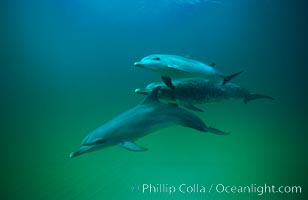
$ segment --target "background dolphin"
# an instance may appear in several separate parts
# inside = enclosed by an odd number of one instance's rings
[[[162,82],[158,82],[152,83],[148,85],[143,89],[140,88],[135,90],[136,93],[144,94],[148,94],[155,88],[159,86],[162,88],[159,91],[159,98],[165,100],[174,102],[179,101],[181,105],[193,110],[197,111],[201,111],[203,110],[193,105],[196,104],[201,104],[211,102],[217,102],[226,99],[234,98],[237,99],[243,99],[245,104],[252,100],[264,98],[274,100],[272,97],[260,94],[256,94],[250,93],[248,89],[243,88],[238,85],[232,83],[228,83],[223,86],[222,85],[205,79],[199,78],[192,78],[190,79],[180,79],[173,81],[175,89],[171,89],[165,86]]]
[[[158,102],[158,92],[161,87],[156,87],[139,105],[123,113],[107,122],[93,131],[82,141],[81,146],[77,151],[70,153],[70,158],[75,157],[85,153],[105,147],[118,144],[126,149],[134,151],[143,151],[147,149],[134,143],[135,140],[163,127],[173,124],[179,124],[179,125],[192,128],[202,132],[211,132],[215,134],[224,135],[229,134],[214,128],[208,127],[202,120],[192,113],[185,110],[174,105],[165,104]]]
[[[213,68],[214,64],[210,64],[210,65],[194,60],[185,57],[174,55],[158,54],[154,54],[145,57],[141,59],[141,61],[133,63],[136,67],[140,67],[160,74],[165,84],[172,89],[175,89],[171,81],[171,78],[183,78],[202,77],[209,78],[213,79],[218,77],[223,79],[222,85],[226,84],[230,80],[238,75],[243,72],[240,72],[227,76],[223,74],[216,69]]]

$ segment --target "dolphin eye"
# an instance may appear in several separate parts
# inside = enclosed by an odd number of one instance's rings
[[[155,60],[159,61],[161,59],[158,57],[156,57],[151,60]]]

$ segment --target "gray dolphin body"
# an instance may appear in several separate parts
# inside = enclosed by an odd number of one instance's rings
[[[157,130],[172,124],[177,124],[183,126],[192,128],[202,132],[211,132],[215,134],[223,135],[228,134],[215,128],[208,127],[202,120],[192,113],[185,110],[174,105],[160,103],[158,99],[158,92],[161,87],[155,87],[151,92],[139,105],[123,113],[107,122],[90,133],[82,142],[80,148],[76,151],[71,153],[70,156],[72,158],[91,151],[114,145],[119,145],[129,150],[136,151],[145,151],[147,149],[134,143],[135,140]]]
[[[236,73],[228,76],[221,73],[217,69],[213,68],[214,64],[206,64],[198,61],[180,56],[175,55],[157,54],[153,54],[143,58],[138,62],[133,63],[137,67],[143,68],[159,74],[161,75],[162,79],[166,85],[172,89],[174,89],[173,82],[172,84],[171,78],[184,78],[201,77],[209,79],[216,79],[218,78],[223,79],[222,85],[226,84],[229,81],[241,73],[241,72]]]
[[[158,82],[149,84],[143,89],[140,88],[135,90],[136,93],[147,94],[153,90],[153,88],[160,86],[161,88],[159,91],[159,98],[168,101],[175,102],[179,101],[180,104],[190,109],[197,111],[201,111],[203,110],[193,105],[196,104],[202,104],[212,102],[216,102],[231,98],[238,99],[243,99],[245,104],[251,100],[260,99],[268,99],[275,100],[272,97],[260,94],[253,94],[248,90],[237,85],[232,83],[228,83],[222,86],[221,84],[204,79],[200,78],[193,78],[189,79],[178,79],[173,81],[175,89],[171,89],[165,86],[163,82]]]

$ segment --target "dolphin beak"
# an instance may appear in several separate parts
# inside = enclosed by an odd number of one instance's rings
[[[72,152],[69,156],[71,158],[73,158],[81,155],[82,154],[83,154],[91,150],[93,146],[82,146],[76,151]]]
[[[137,90],[136,88],[134,92],[140,94],[149,94],[151,91],[145,89],[137,88]]]
[[[134,65],[136,67],[142,67],[142,63],[141,65],[140,62],[135,62]]]

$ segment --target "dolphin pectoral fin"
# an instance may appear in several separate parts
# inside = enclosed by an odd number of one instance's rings
[[[204,129],[208,132],[219,135],[229,135],[230,133],[225,132],[215,128],[211,127],[207,127]]]
[[[224,78],[222,83],[222,87],[223,86],[232,79],[242,73],[244,71],[240,71],[240,72],[235,73],[228,76],[224,76],[223,78]]]
[[[161,77],[166,86],[170,87],[169,88],[174,90],[175,89],[173,83],[172,85],[172,81],[170,77],[162,76]]]
[[[138,145],[135,143],[131,141],[126,141],[119,144],[119,145],[124,148],[131,151],[147,151],[148,149]]]
[[[247,96],[246,96],[243,101],[245,102],[243,103],[247,104],[249,101],[257,99],[267,99],[274,100],[274,98],[266,95],[258,94],[251,94]]]
[[[179,67],[175,65],[176,66],[171,65],[167,65],[167,67],[173,70],[181,71]]]
[[[176,73],[183,72],[191,72],[189,71],[184,67],[180,65],[167,65],[167,66],[169,69],[170,70]]]
[[[194,111],[203,112],[205,111],[193,105],[188,103],[185,103],[181,105],[185,106],[184,107]]]

